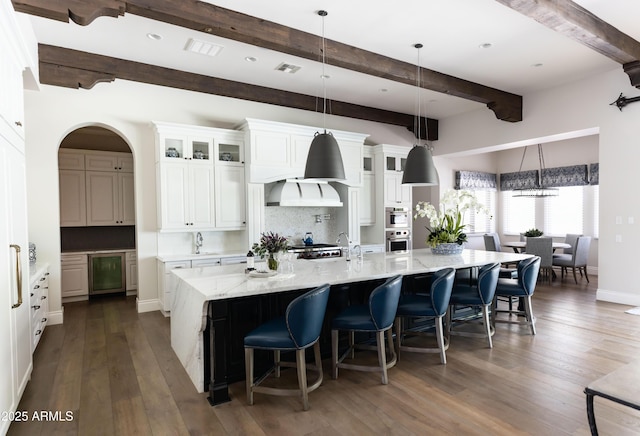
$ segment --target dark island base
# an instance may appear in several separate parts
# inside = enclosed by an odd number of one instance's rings
[[[225,300],[210,301],[207,310],[207,326],[203,333],[204,351],[204,390],[209,392],[208,401],[212,406],[230,401],[227,385],[245,379],[244,350],[243,342],[245,335],[265,322],[285,313],[287,305],[295,298],[310,289],[303,289],[294,291]],[[321,352],[323,359],[331,357],[331,343],[330,324],[332,318],[350,305],[368,303],[368,297],[375,287],[384,282],[385,278],[371,281],[356,282],[331,286],[330,295],[320,339]],[[430,274],[404,276],[402,288],[402,293],[428,292],[431,279]],[[273,354],[265,350],[255,350],[255,374],[262,374],[269,370],[273,364]],[[458,271],[459,279],[470,277],[468,270]],[[347,336],[341,339],[340,348],[348,347]],[[364,341],[370,338],[364,334],[360,337],[356,336],[356,341]],[[307,359],[312,360],[313,355],[310,351]],[[286,360],[286,353],[281,357]]]

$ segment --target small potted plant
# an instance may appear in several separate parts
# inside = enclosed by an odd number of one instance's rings
[[[287,251],[289,247],[289,244],[287,238],[276,233],[271,232],[261,234],[260,241],[259,243],[254,243],[252,247],[252,251],[263,259],[267,256],[267,265],[270,270],[277,271],[279,262],[276,256],[276,253]]]
[[[539,237],[543,235],[543,232],[540,230],[536,228],[532,228],[523,233],[523,236],[528,237]]]

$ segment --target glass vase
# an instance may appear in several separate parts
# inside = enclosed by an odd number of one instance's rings
[[[273,271],[277,271],[279,266],[279,260],[278,253],[269,253],[269,257],[267,259],[267,265],[269,269]]]

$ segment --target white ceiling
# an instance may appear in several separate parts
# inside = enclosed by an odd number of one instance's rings
[[[329,11],[324,23],[326,38],[414,64],[418,63],[418,50],[412,46],[419,41],[425,46],[420,52],[420,63],[422,67],[523,96],[535,91],[556,86],[604,71],[623,67],[613,61],[492,0],[405,0],[396,3],[366,0],[204,0],[209,3],[322,36],[322,18],[315,13],[321,9]],[[263,86],[322,97],[322,67],[319,63],[131,15],[117,18],[101,17],[86,27],[30,16],[38,42]],[[326,82],[327,98],[415,115],[417,94],[415,87],[326,65],[326,73],[331,77]],[[640,40],[640,0],[576,0],[574,1],[636,40]],[[421,94],[422,115],[438,119],[482,107],[481,103],[424,90]],[[183,51],[190,37],[220,45],[224,48],[214,57]],[[300,66],[301,70],[294,75],[274,70],[282,61]],[[148,32],[163,36],[159,41],[147,38]],[[479,48],[483,43],[491,43],[491,48]],[[250,56],[258,60],[252,63],[244,59]]]

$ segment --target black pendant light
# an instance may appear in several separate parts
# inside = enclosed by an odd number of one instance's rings
[[[421,84],[420,49],[424,46],[419,43],[413,46],[418,50],[417,83],[417,115],[415,121],[416,125],[414,129],[418,140],[408,154],[402,180],[402,184],[407,184],[415,186],[435,186],[439,184],[439,179],[438,174],[433,162],[431,151],[427,145],[420,144],[421,126],[420,127],[421,119],[421,107],[420,90]]]
[[[326,130],[326,90],[325,81],[327,77],[325,73],[325,49],[324,26],[324,17],[328,14],[323,9],[317,12],[322,18],[322,66],[323,100],[323,133],[316,132],[310,147],[306,163],[304,179],[318,179],[331,181],[344,180],[345,176],[344,165],[338,144],[332,134]]]

